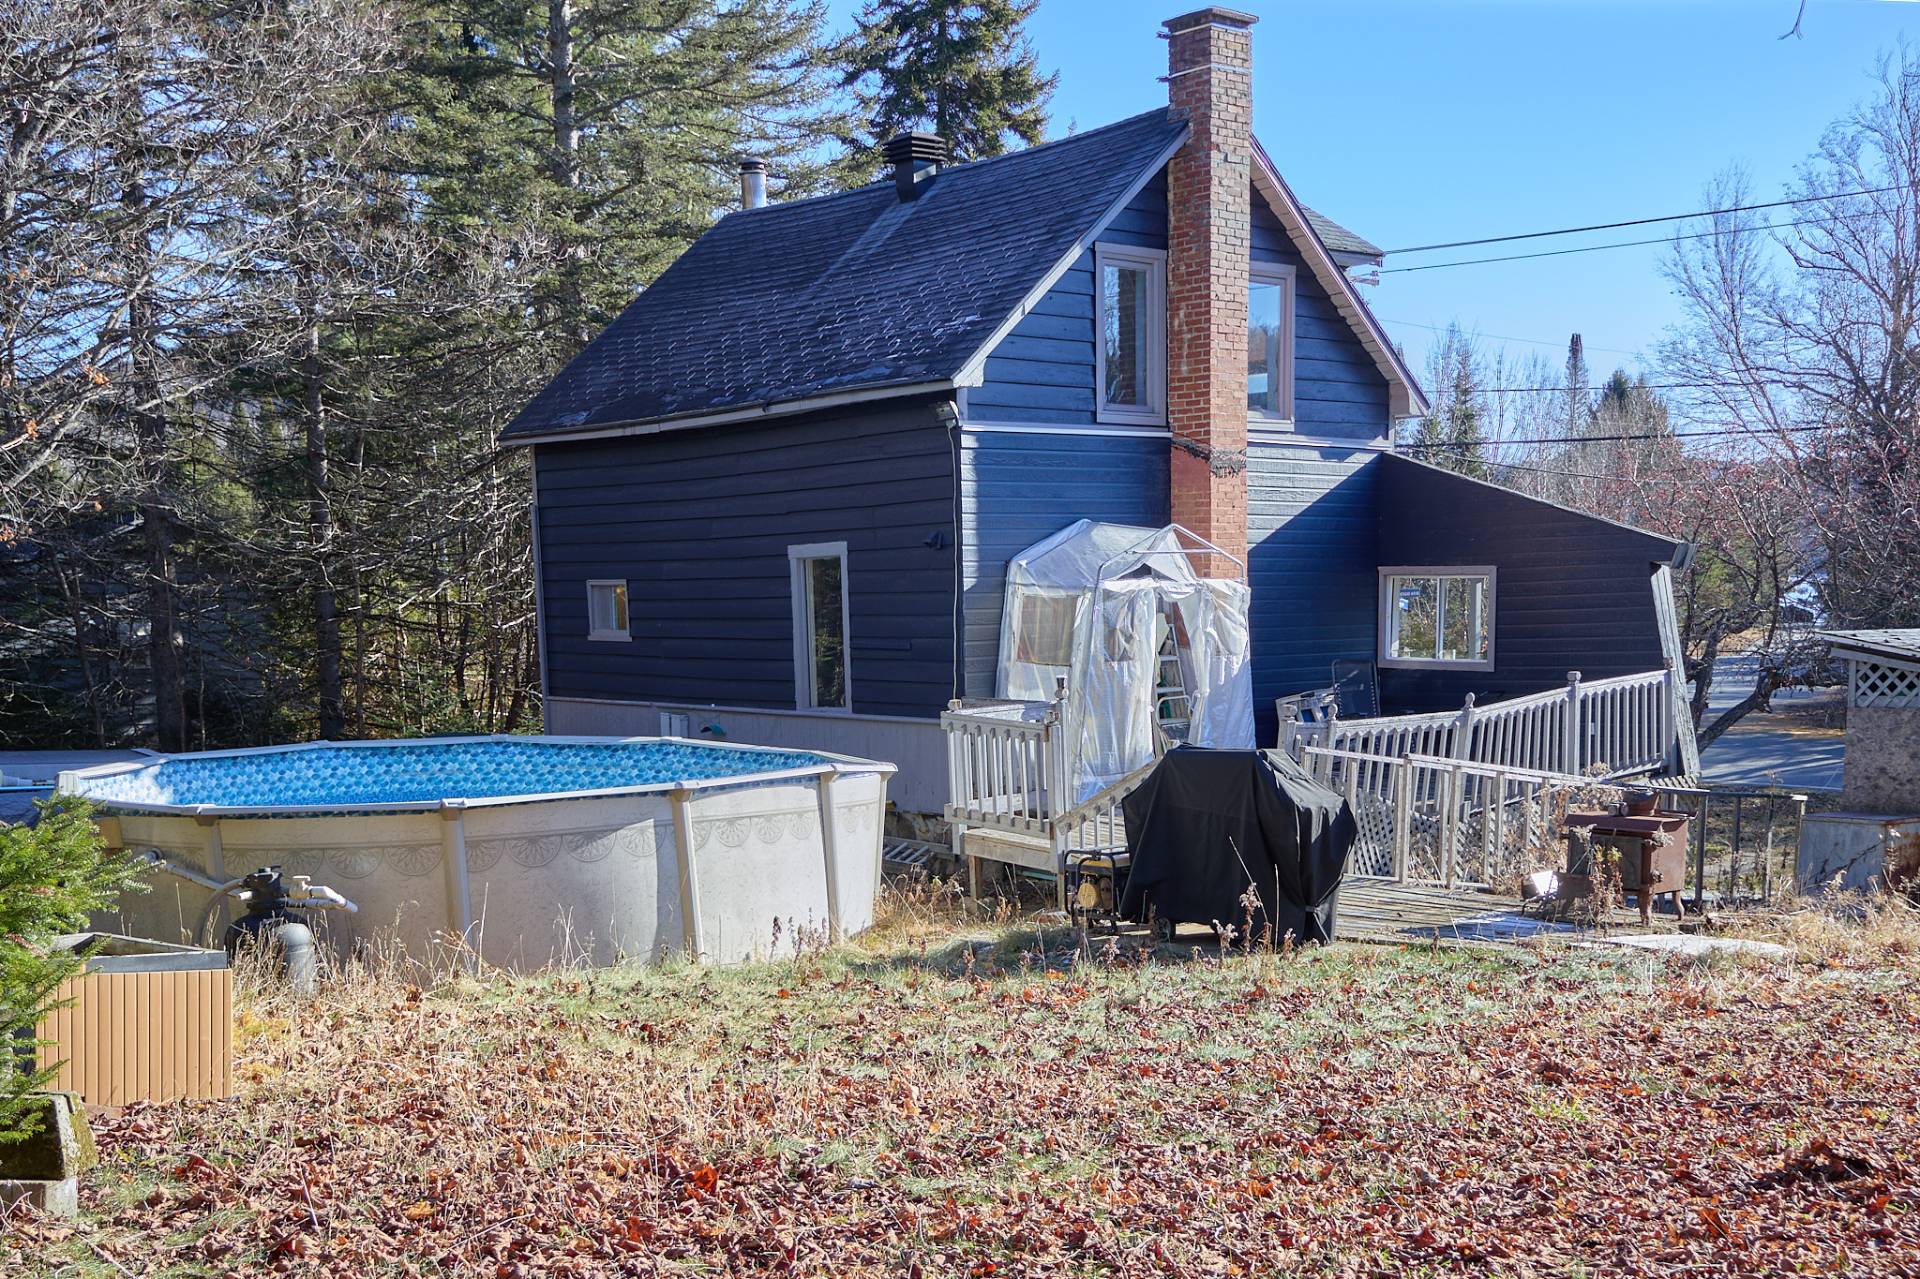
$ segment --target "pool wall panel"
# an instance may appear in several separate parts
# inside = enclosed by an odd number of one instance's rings
[[[629,959],[656,960],[681,946],[677,864],[669,802],[661,793],[618,798],[564,801],[469,810],[464,817],[474,934],[486,962],[523,971],[564,962],[614,963]]]
[[[681,866],[669,796],[648,794],[470,808],[462,812],[472,930],[470,938],[486,963],[526,971],[561,962],[650,961],[687,950]],[[340,891],[359,911],[315,913],[316,931],[338,952],[397,943],[415,960],[441,959],[457,923],[450,913],[452,822],[437,812],[197,821],[189,816],[126,814],[120,820],[122,839],[132,850],[156,849],[170,862],[210,876],[233,878],[269,863]],[[727,963],[782,954],[826,938],[830,919],[818,781],[805,779],[693,790],[688,802],[704,961]],[[848,936],[871,926],[877,889],[887,779],[882,773],[838,774],[830,789],[839,927]],[[95,921],[95,927],[168,941],[188,941],[213,894],[179,877],[158,873],[148,893],[130,895]]]

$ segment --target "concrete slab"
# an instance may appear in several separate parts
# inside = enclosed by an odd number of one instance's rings
[[[1597,939],[1588,944],[1625,946],[1644,950],[1685,955],[1691,957],[1703,957],[1718,953],[1739,954],[1791,962],[1796,953],[1786,946],[1747,939],[1710,937],[1697,934],[1663,933],[1658,934],[1615,936]]]

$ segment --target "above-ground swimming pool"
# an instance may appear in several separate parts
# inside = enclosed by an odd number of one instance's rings
[[[314,744],[171,756],[62,774],[59,789],[91,798],[112,818],[121,844],[221,882],[268,864],[334,887],[357,904],[360,912],[322,920],[329,937],[343,945],[391,939],[418,955],[462,938],[489,962],[523,968],[581,958],[601,963],[685,953],[724,963],[791,947],[803,938],[855,933],[872,922],[889,765],[826,753],[666,739],[491,737]],[[186,878],[156,873],[152,892],[123,900],[114,928],[167,940],[185,937],[201,920],[212,892]]]

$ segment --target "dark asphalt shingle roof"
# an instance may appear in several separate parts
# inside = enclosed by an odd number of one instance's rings
[[[839,194],[736,212],[719,220],[527,405],[502,434],[508,439],[747,407],[851,390],[913,385],[951,378],[1067,252],[1185,132],[1163,109],[998,158],[947,168],[917,200],[901,202],[891,180]]]
[[[1371,257],[1385,257],[1383,249],[1315,210],[1302,206],[1302,213],[1330,252],[1355,254]]]

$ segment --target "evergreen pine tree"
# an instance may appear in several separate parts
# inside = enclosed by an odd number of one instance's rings
[[[1481,424],[1481,409],[1477,370],[1470,349],[1463,349],[1455,363],[1454,377],[1447,403],[1446,437],[1448,445],[1443,464],[1463,474],[1482,479],[1490,478],[1490,466],[1485,454],[1486,437]]]
[[[1041,75],[1023,26],[1037,9],[1039,0],[870,0],[862,14],[846,84],[860,91],[873,143],[912,129],[930,130],[945,139],[956,159],[969,160],[1004,154],[1013,139],[1028,145],[1041,141],[1048,121],[1047,105],[1057,83],[1058,75]]]
[[[1482,360],[1473,339],[1456,324],[1451,324],[1428,357],[1428,379],[1438,392],[1429,412],[1418,420],[1406,442],[1412,457],[1478,478],[1489,478],[1492,469],[1485,452],[1487,437],[1482,423],[1485,415],[1480,389]]]
[[[1591,374],[1585,361],[1582,334],[1576,333],[1570,336],[1565,373],[1565,432],[1570,438],[1584,435],[1590,422],[1592,410],[1590,391]]]

